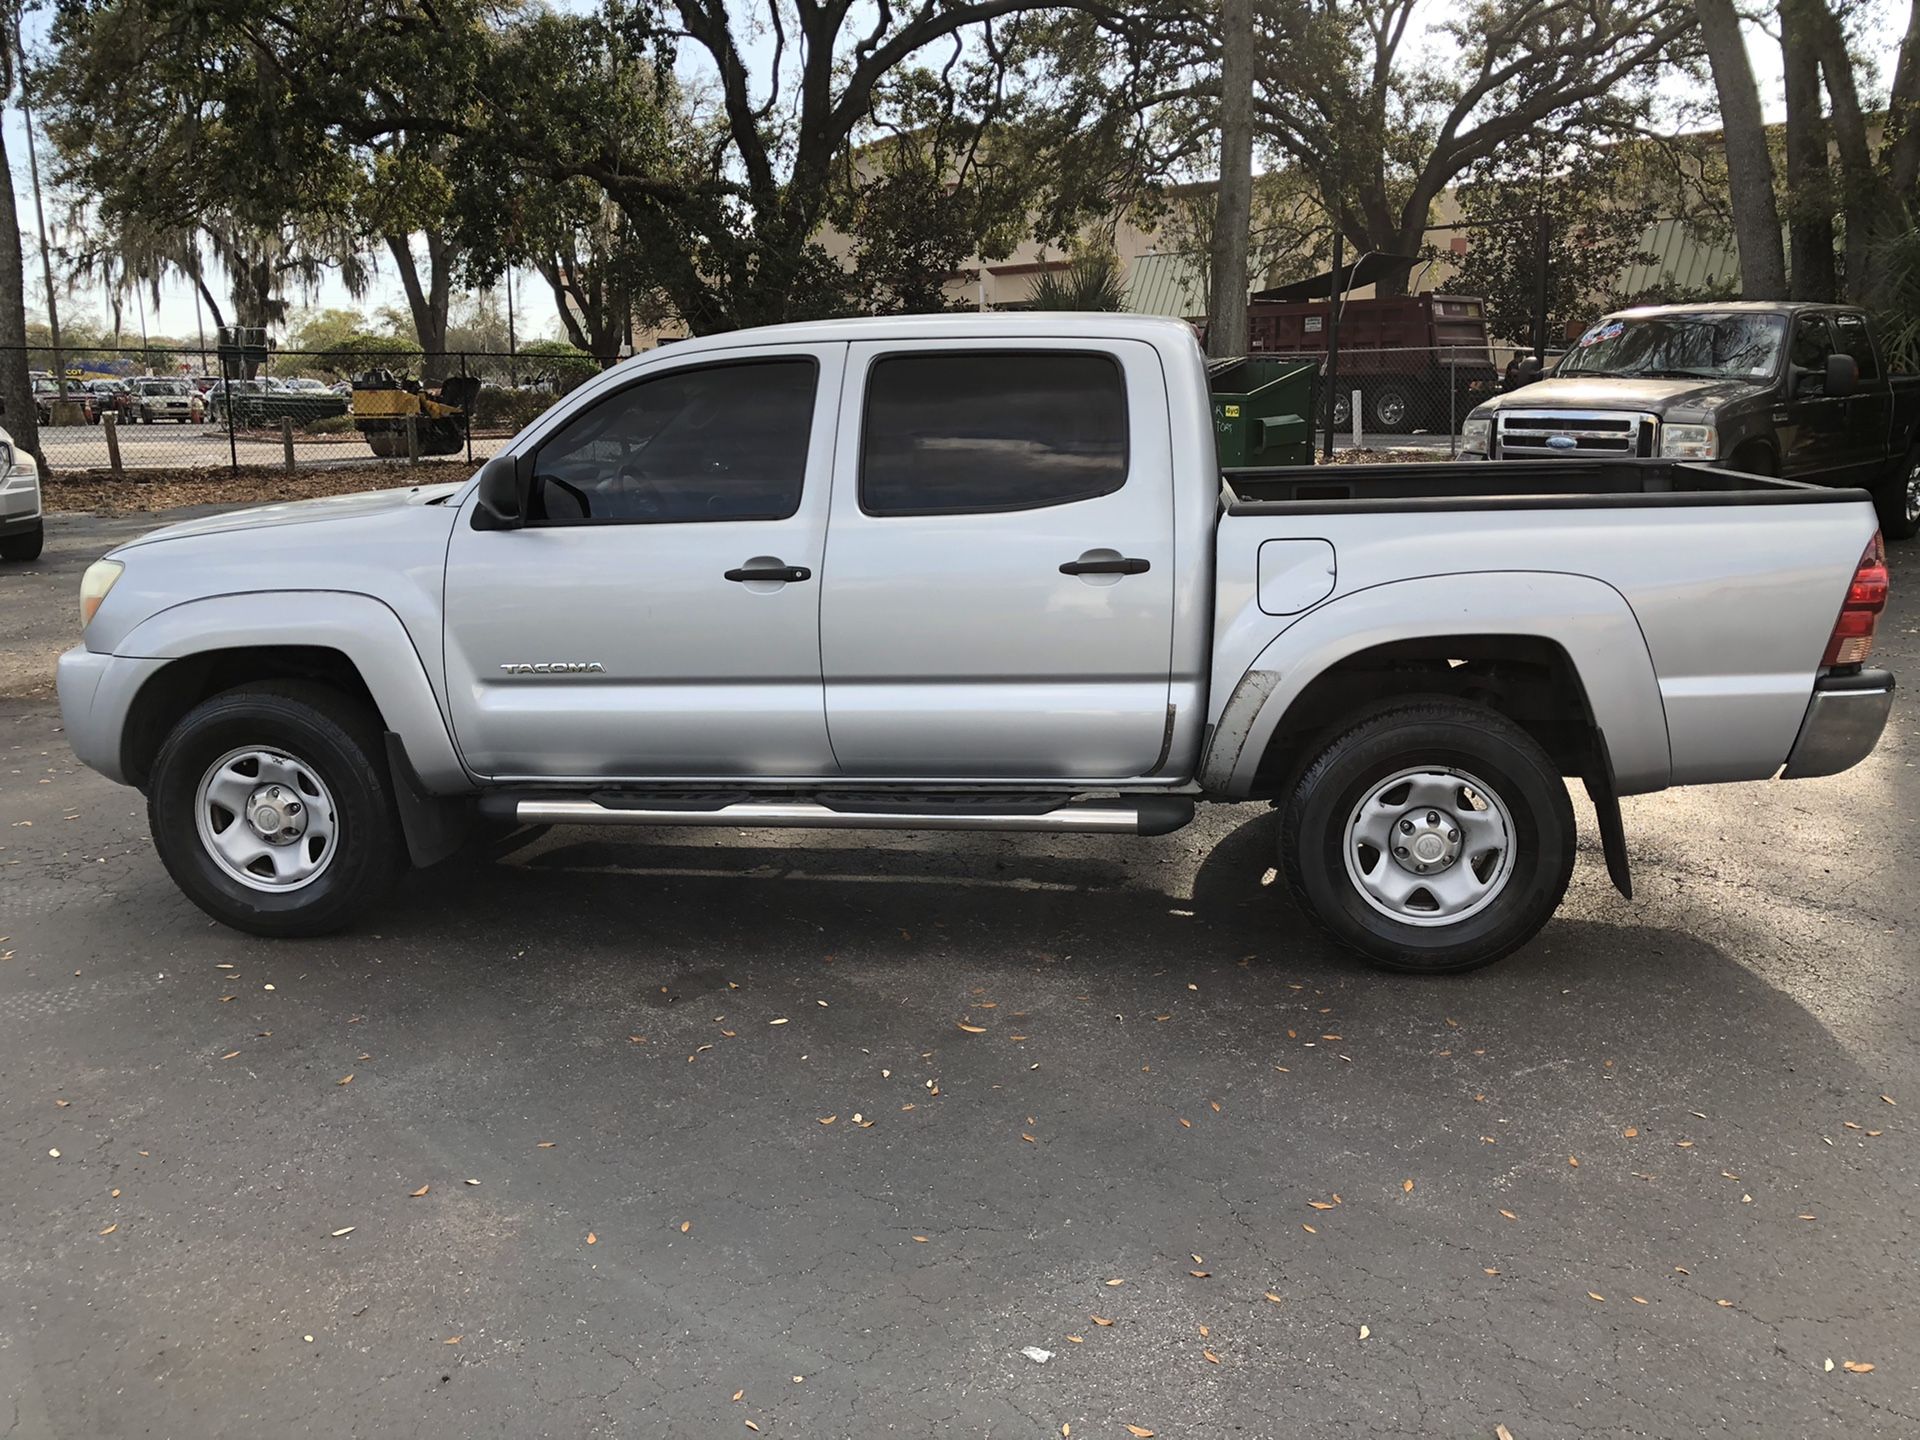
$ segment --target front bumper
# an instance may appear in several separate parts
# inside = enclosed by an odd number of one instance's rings
[[[129,783],[123,767],[122,738],[135,698],[147,680],[170,661],[163,659],[123,657],[88,650],[83,643],[61,654],[57,666],[56,682],[64,730],[77,759],[114,782]]]
[[[1855,766],[1874,750],[1889,716],[1895,685],[1894,677],[1885,670],[1864,670],[1848,675],[1829,675],[1819,679],[1783,772],[1784,778],[1805,778],[1835,774]]]

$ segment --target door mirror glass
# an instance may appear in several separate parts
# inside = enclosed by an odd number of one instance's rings
[[[1860,375],[1859,367],[1851,355],[1843,353],[1834,353],[1826,357],[1824,369],[1824,392],[1830,397],[1842,397],[1853,394],[1858,388]]]
[[[476,530],[507,530],[519,528],[524,524],[524,493],[520,483],[516,458],[510,455],[501,455],[487,461],[479,471],[477,499],[472,524]]]

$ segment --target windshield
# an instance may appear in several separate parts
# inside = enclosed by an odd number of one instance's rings
[[[143,393],[150,395],[184,395],[188,393],[188,388],[184,382],[149,382],[142,386]]]
[[[1611,317],[1590,328],[1561,360],[1556,375],[1603,375],[1714,379],[1765,380],[1774,374],[1787,331],[1784,316],[1733,312]]]

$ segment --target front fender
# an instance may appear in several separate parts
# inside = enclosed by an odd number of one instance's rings
[[[141,622],[114,646],[115,657],[174,660],[221,650],[254,647],[311,646],[339,651],[353,664],[379,709],[386,727],[401,738],[408,761],[432,793],[468,792],[473,785],[458,755],[423,662],[399,617],[383,602],[359,593],[324,591],[236,593],[187,602],[162,611]]]
[[[1578,673],[1612,764],[1617,794],[1656,790],[1669,783],[1671,760],[1664,707],[1651,655],[1630,605],[1614,588],[1589,577],[1547,572],[1499,571],[1465,573],[1392,582],[1350,593],[1306,613],[1283,628],[1234,684],[1202,763],[1201,782],[1208,792],[1236,797],[1249,795],[1262,757],[1289,710],[1313,681],[1349,657],[1383,644],[1450,637],[1526,637],[1555,642],[1567,653]]]

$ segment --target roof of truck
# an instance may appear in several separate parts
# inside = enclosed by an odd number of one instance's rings
[[[1831,302],[1797,301],[1726,301],[1722,302],[1692,302],[1681,304],[1636,306],[1608,313],[1612,315],[1673,314],[1695,313],[1700,314],[1744,313],[1791,314],[1809,310],[1858,310],[1860,307]]]
[[[943,339],[1132,339],[1164,342],[1170,338],[1194,339],[1194,330],[1184,319],[1113,312],[1019,311],[881,316],[791,323],[718,333],[674,342],[661,348],[676,352],[732,349],[747,345]]]

